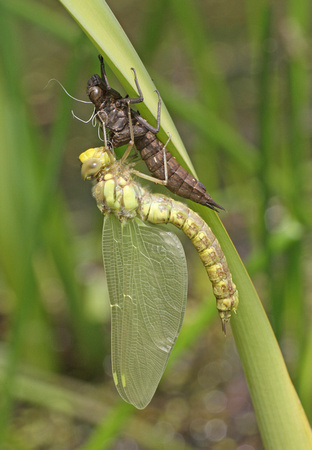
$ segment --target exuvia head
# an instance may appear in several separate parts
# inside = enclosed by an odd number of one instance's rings
[[[96,106],[100,106],[103,101],[105,100],[105,96],[107,93],[107,88],[103,82],[99,75],[95,74],[88,80],[87,87],[87,93],[92,103]]]
[[[80,154],[79,158],[82,164],[81,169],[81,174],[84,180],[89,179],[96,178],[102,169],[111,165],[115,160],[113,153],[109,149],[105,149],[105,147],[98,147],[96,148],[91,148]]]
[[[111,88],[107,88],[102,79],[96,73],[88,80],[87,87],[87,93],[91,101],[95,106],[96,108],[100,108],[103,103],[107,100],[111,100],[115,101],[122,98],[120,94],[115,90]]]

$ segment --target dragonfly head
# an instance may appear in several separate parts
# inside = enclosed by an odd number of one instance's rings
[[[104,147],[99,147],[95,148],[91,148],[80,154],[79,159],[82,163],[81,172],[83,179],[89,179],[96,178],[101,171],[105,168],[112,165],[115,160],[115,158],[112,152]]]

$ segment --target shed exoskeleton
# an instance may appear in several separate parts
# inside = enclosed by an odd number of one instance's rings
[[[136,98],[123,97],[108,84],[103,58],[99,55],[101,66],[101,76],[94,74],[87,82],[87,94],[94,105],[97,118],[103,126],[104,130],[108,130],[110,143],[114,149],[131,142],[132,136],[137,149],[152,175],[161,181],[169,190],[178,195],[208,207],[216,211],[224,208],[214,201],[206,191],[205,186],[190,174],[187,170],[183,168],[157,137],[160,125],[160,119],[161,101],[159,92],[156,90],[159,98],[156,128],[149,124],[137,111],[130,109],[130,105],[143,102],[143,95],[138,82],[134,67],[133,69],[136,86],[140,96]]]

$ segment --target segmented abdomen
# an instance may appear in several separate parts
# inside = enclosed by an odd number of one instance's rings
[[[168,181],[166,186],[169,190],[178,195],[209,207],[215,210],[223,208],[215,202],[207,192],[205,186],[190,174],[187,170],[182,167],[169,151],[165,150],[168,176]],[[156,136],[156,135],[149,131],[142,137],[135,139],[135,144],[152,175],[161,180],[165,180],[163,145]]]
[[[238,305],[238,292],[234,283],[224,254],[218,241],[210,228],[201,217],[182,203],[176,201],[168,197],[157,194],[146,194],[141,198],[140,207],[140,212],[143,219],[155,224],[160,223],[171,223],[182,230],[192,242],[198,252],[206,270],[213,287],[213,291],[217,301],[217,307],[222,323],[223,329],[225,333],[225,323],[230,320],[232,309],[235,313]]]

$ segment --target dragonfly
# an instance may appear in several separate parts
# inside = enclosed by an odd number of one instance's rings
[[[174,233],[159,227],[159,224],[172,224],[183,231],[195,247],[211,281],[224,334],[226,324],[238,305],[238,293],[222,250],[218,241],[209,227],[201,217],[184,204],[164,195],[149,193],[136,179],[139,173],[123,157],[117,161],[110,148],[100,147],[88,149],[80,155],[82,178],[93,180],[93,195],[99,209],[104,216],[102,249],[109,294],[111,311],[111,355],[113,379],[118,392],[124,400],[139,409],[145,408],[151,400],[160,381],[182,325],[187,299],[187,274],[186,259],[181,242]]]
[[[145,120],[137,111],[130,109],[130,105],[143,102],[144,98],[137,78],[135,69],[133,68],[135,83],[140,96],[136,98],[122,97],[120,93],[110,87],[106,74],[103,57],[99,55],[101,70],[101,77],[97,74],[92,75],[87,84],[87,93],[95,108],[95,114],[103,127],[104,141],[106,137],[106,128],[109,133],[109,141],[114,149],[131,142],[140,153],[141,157],[146,164],[153,177],[161,181],[169,190],[178,195],[206,206],[216,211],[225,209],[214,201],[206,191],[206,187],[181,166],[161,141],[156,136],[160,128],[161,98],[157,89],[158,98],[157,124],[155,128]]]

